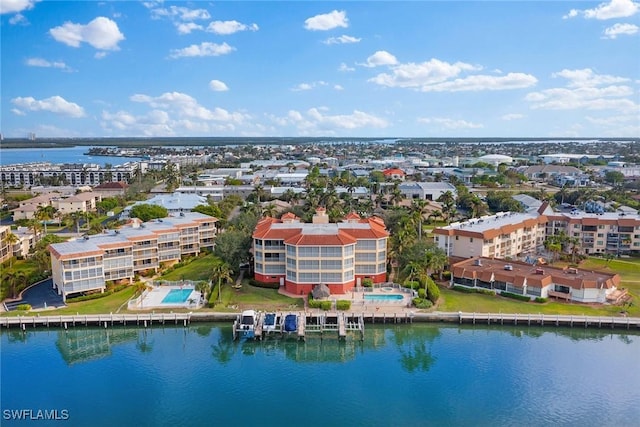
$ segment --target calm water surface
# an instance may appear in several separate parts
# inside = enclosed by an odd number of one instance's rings
[[[289,339],[272,339],[259,342],[232,342],[230,326],[217,324],[194,324],[187,328],[130,328],[49,330],[5,331],[1,332],[1,409],[67,409],[70,419],[51,424],[87,426],[211,426],[423,426],[427,425],[524,426],[574,425],[579,426],[637,426],[640,420],[640,335],[620,331],[515,327],[495,328],[422,325],[367,326],[365,341],[309,338],[304,343]],[[1,425],[27,425],[26,421],[12,421],[2,418]]]
[[[77,147],[55,148],[48,148],[44,149],[40,148],[0,149],[0,165],[34,162],[67,163],[93,163],[103,166],[107,163],[117,165],[132,161],[141,160],[138,158],[103,156],[91,156],[83,155],[92,147],[84,146],[75,146]]]

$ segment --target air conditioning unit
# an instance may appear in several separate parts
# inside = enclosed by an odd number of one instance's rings
[[[513,266],[511,264],[507,264],[504,266],[504,270],[511,271],[513,270]]]
[[[567,271],[568,274],[577,274],[578,272],[579,271],[575,268],[568,268]]]
[[[479,258],[475,260],[474,263],[475,266],[482,266],[482,260]]]

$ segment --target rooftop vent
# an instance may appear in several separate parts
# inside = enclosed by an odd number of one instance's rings
[[[536,268],[535,273],[536,274],[540,275],[544,274],[544,270],[541,268]]]
[[[575,268],[568,268],[567,271],[568,274],[577,274],[578,272],[579,271]]]
[[[475,260],[474,263],[475,266],[482,266],[482,260],[479,258]]]
[[[513,270],[513,266],[511,264],[507,264],[504,266],[504,270],[511,271]]]

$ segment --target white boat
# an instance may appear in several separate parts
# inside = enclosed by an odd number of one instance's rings
[[[242,337],[250,338],[254,338],[255,334],[256,321],[257,319],[256,314],[254,310],[246,310],[241,313],[239,324],[237,326],[237,330],[238,334]]]

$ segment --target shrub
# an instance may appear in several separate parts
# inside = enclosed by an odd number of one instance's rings
[[[280,285],[278,282],[264,282],[258,281],[254,279],[249,279],[249,285],[256,287],[262,288],[273,289],[279,289]]]
[[[487,289],[479,288],[469,288],[462,286],[458,285],[454,285],[452,289],[459,292],[468,293],[477,293],[481,294],[494,296],[495,292],[491,290]]]
[[[373,285],[373,280],[370,278],[366,278],[362,280],[362,286],[365,287],[372,287]]]
[[[16,308],[17,310],[24,311],[28,311],[32,308],[30,304],[19,304]]]
[[[433,304],[430,300],[421,298],[414,298],[412,301],[414,306],[419,309],[426,309],[431,308]]]
[[[405,281],[404,286],[405,287],[409,289],[419,289],[421,286],[419,282],[417,281]]]
[[[537,303],[545,303],[547,302],[547,298],[537,297],[536,297],[534,301]]]
[[[427,293],[426,289],[422,288],[418,289],[418,298],[425,299],[427,298]]]
[[[452,275],[450,271],[444,271],[442,275],[443,280],[447,280],[447,281],[451,279],[451,275]]]
[[[500,295],[505,297],[522,301],[530,301],[531,299],[530,297],[526,295],[516,294],[508,292],[501,292],[501,294]]]
[[[124,289],[129,285],[124,284],[122,285],[114,286],[112,289],[101,293],[99,292],[94,293],[86,295],[70,298],[65,301],[68,303],[72,303],[85,301],[103,298],[118,292]]]
[[[347,300],[339,300],[336,302],[336,306],[337,310],[349,310],[351,307],[351,301]]]
[[[432,303],[436,303],[440,296],[440,291],[438,287],[435,283],[431,278],[427,278],[426,285],[428,298]]]

